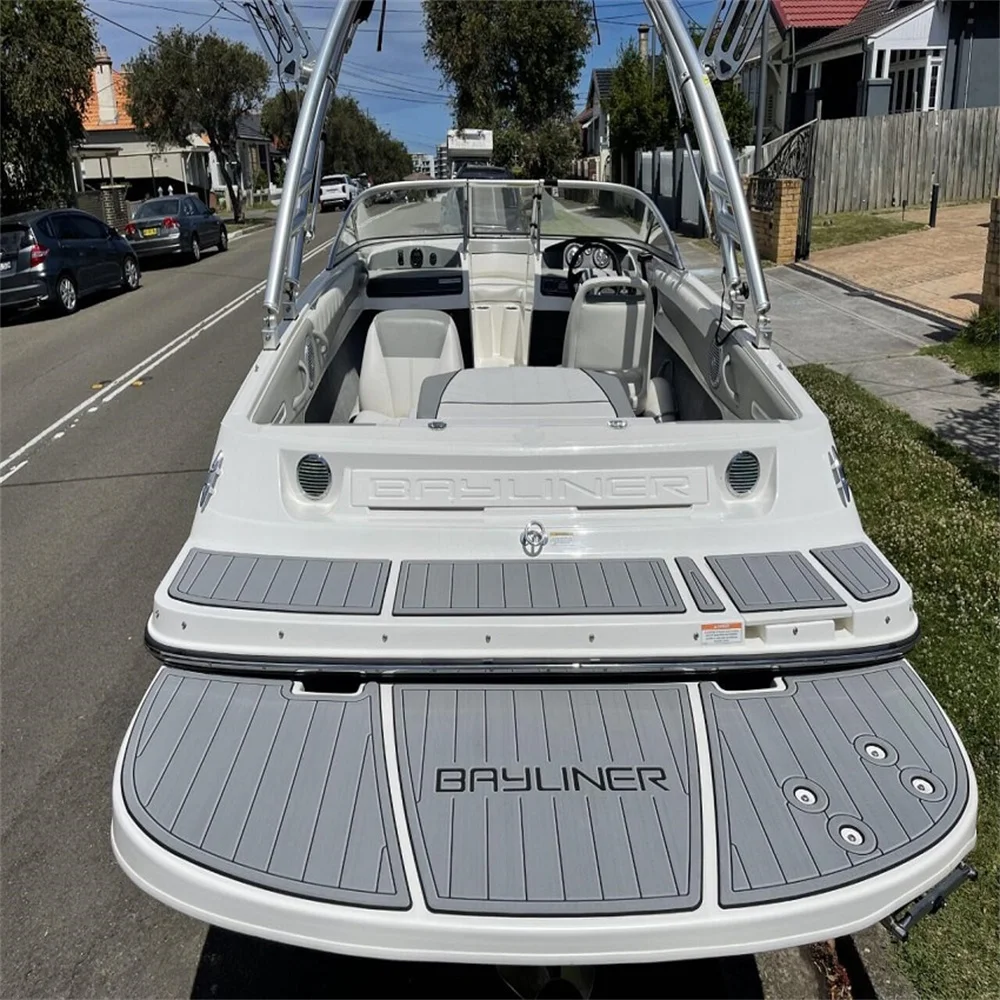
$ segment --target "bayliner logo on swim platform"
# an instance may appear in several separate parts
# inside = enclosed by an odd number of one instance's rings
[[[653,472],[634,470],[613,473],[589,472],[550,473],[530,472],[467,473],[441,472],[433,474],[399,471],[386,476],[370,470],[354,470],[352,474],[352,503],[361,506],[391,508],[420,507],[557,506],[600,507],[637,506],[685,506],[707,503],[707,478],[704,468],[686,468]]]
[[[655,766],[612,765],[608,766],[564,766],[549,765],[530,767],[525,766],[501,767],[442,767],[435,771],[435,793],[494,792],[582,792],[603,791],[617,792],[661,790],[668,791],[665,768]]]

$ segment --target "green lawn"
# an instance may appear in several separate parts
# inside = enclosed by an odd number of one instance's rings
[[[848,378],[819,366],[802,366],[794,372],[827,415],[867,532],[913,587],[923,637],[909,659],[941,703],[960,734],[977,774],[980,798],[979,841],[972,858],[981,878],[952,896],[943,912],[923,920],[895,954],[922,997],[1000,997],[1000,948],[997,931],[1000,860],[998,810],[1000,799],[1000,678],[997,673],[1000,644],[1000,509],[997,474],[990,468],[965,455],[899,411],[868,394]]]
[[[971,376],[982,384],[995,388],[1000,387],[1000,352],[997,347],[971,344],[959,339],[922,349],[920,353],[937,357],[947,362],[960,371]]]
[[[810,238],[810,251],[818,251],[835,247],[870,241],[926,228],[925,221],[910,219],[902,220],[900,212],[878,213],[852,212],[813,217]]]
[[[963,330],[959,331],[953,339],[945,343],[922,349],[921,353],[941,358],[960,371],[969,375],[982,384],[995,388],[1000,386],[1000,317],[996,310],[980,309]]]

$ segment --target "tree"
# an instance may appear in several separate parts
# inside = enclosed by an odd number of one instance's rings
[[[345,173],[354,176],[365,172],[375,184],[401,179],[412,170],[412,162],[405,146],[380,127],[358,104],[354,97],[334,97],[326,117],[325,170]]]
[[[289,90],[281,89],[278,93],[264,101],[261,111],[261,127],[263,132],[276,140],[279,146],[285,149],[290,147],[298,117],[302,96],[297,90]]]
[[[0,198],[3,214],[56,204],[67,199],[71,188],[70,158],[73,146],[84,139],[82,113],[90,92],[96,40],[93,25],[79,0],[0,0],[0,164]]]
[[[649,59],[641,56],[634,42],[630,41],[619,50],[617,63],[613,69],[608,109],[609,145],[616,160],[623,155],[630,162],[636,151],[649,150],[672,143],[677,133],[677,121],[676,110],[667,95],[668,84],[666,70],[662,60],[658,60],[655,69],[655,78],[651,79]]]
[[[681,123],[670,91],[665,65],[662,58],[658,58],[655,70],[655,80],[651,80],[649,60],[642,59],[634,43],[630,42],[619,50],[618,61],[613,71],[609,108],[609,145],[616,158],[623,155],[630,163],[635,152],[673,144],[682,130],[691,133],[693,146],[697,146],[697,139],[689,122]],[[740,149],[753,141],[754,126],[752,109],[745,95],[731,82],[713,81],[713,87],[733,148]],[[697,44],[698,32],[692,29]]]
[[[563,173],[579,146],[572,124],[576,88],[591,42],[593,8],[587,0],[424,0],[425,55],[436,65],[452,89],[451,103],[457,127],[488,128],[494,130],[494,159],[501,164],[531,175],[549,166]]]
[[[365,173],[374,184],[401,179],[411,171],[411,158],[404,145],[384,130],[361,108],[353,97],[333,97],[324,122],[325,138],[323,169],[325,173],[343,173],[353,176]],[[284,144],[290,145],[298,118],[300,103],[293,92],[281,92],[264,102],[261,114],[262,129],[276,137]]]
[[[265,59],[242,43],[226,40],[213,33],[201,35],[176,27],[168,31],[158,31],[153,46],[140,52],[127,67],[128,112],[139,129],[155,146],[187,145],[189,135],[204,131],[215,155],[232,203],[235,220],[243,218],[243,206],[228,169],[228,161],[235,158],[239,121],[263,101],[270,75],[270,69]]]
[[[716,82],[713,87],[730,139],[732,147],[737,151],[754,142],[755,128],[753,109],[746,95],[731,82]]]

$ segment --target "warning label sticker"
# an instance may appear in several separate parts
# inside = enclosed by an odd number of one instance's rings
[[[706,644],[717,645],[737,644],[744,642],[744,628],[742,622],[717,622],[704,624],[700,626],[701,641]]]

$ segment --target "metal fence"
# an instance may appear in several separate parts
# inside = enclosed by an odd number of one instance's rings
[[[940,187],[940,200],[957,202],[987,199],[997,194],[1000,181],[1000,107],[903,113],[877,117],[822,120],[817,123],[814,172],[814,213],[819,214],[900,207],[903,201],[913,205],[929,203],[935,174]]]

